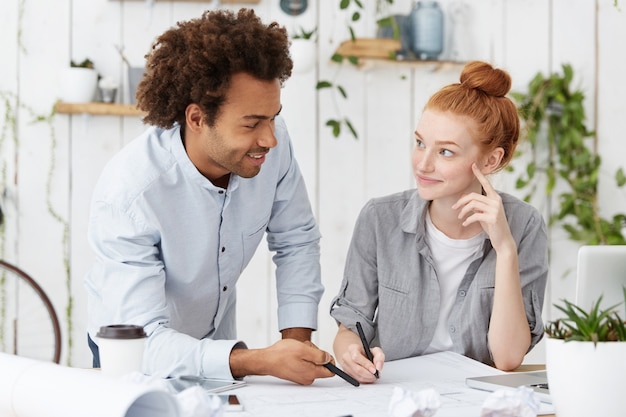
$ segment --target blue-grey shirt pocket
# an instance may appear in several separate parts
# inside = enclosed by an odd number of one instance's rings
[[[268,225],[269,219],[264,219],[253,226],[242,232],[242,234],[243,261],[241,271],[244,270],[254,255],[263,237]]]

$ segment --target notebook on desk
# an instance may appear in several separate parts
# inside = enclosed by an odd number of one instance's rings
[[[473,388],[489,391],[495,391],[499,389],[514,388],[522,386],[526,386],[532,389],[536,394],[538,399],[542,402],[551,404],[548,386],[547,375],[546,371],[534,371],[532,372],[515,372],[498,375],[494,375],[481,377],[472,377],[466,379],[466,385]]]

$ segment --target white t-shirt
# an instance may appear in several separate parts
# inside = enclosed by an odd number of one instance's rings
[[[484,231],[469,239],[452,239],[436,228],[427,211],[426,220],[426,241],[431,250],[439,283],[441,296],[439,317],[433,339],[424,354],[452,350],[452,341],[448,329],[447,321],[455,299],[458,288],[476,252],[480,250],[486,237]]]

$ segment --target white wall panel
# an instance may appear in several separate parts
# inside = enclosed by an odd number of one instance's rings
[[[598,10],[597,65],[597,121],[596,125],[598,150],[603,162],[599,182],[600,210],[602,216],[610,218],[616,213],[626,213],[626,188],[617,188],[615,180],[615,173],[620,167],[626,171],[626,116],[626,108],[624,100],[626,96],[626,84],[624,80],[626,72],[626,52],[621,43],[626,37],[626,5],[620,2],[621,11],[616,11],[612,0],[600,0]]]
[[[21,53],[19,49],[18,28],[20,10],[18,0],[7,1],[3,6],[3,11],[0,15],[0,50],[3,54],[3,65],[0,65],[0,90],[2,97],[0,104],[0,114],[9,116],[9,119],[4,118],[0,126],[0,204],[3,210],[5,222],[4,228],[0,229],[2,240],[0,244],[0,255],[8,259],[17,261],[18,223],[17,219],[19,208],[15,181],[16,177],[16,168],[15,160],[18,150],[13,131],[11,117],[17,113],[17,107],[19,68],[19,60]]]

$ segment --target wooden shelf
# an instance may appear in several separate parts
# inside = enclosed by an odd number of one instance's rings
[[[125,116],[141,116],[145,114],[133,104],[121,104],[96,102],[88,103],[75,103],[57,102],[55,105],[55,112],[62,114],[81,114],[102,115]]]
[[[401,41],[388,38],[358,38],[354,40],[348,40],[341,43],[335,52],[347,57],[352,56],[357,57],[359,61],[358,66],[365,69],[375,66],[386,65],[406,65],[414,67],[426,68],[434,72],[442,70],[455,69],[461,69],[465,64],[465,62],[434,60],[406,59],[393,59],[397,52],[401,50]]]

